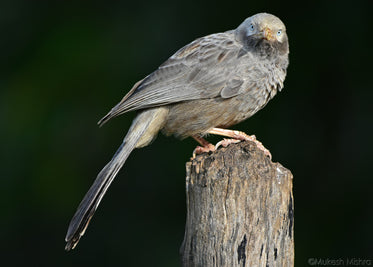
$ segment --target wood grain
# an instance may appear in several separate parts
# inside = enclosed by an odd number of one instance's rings
[[[293,230],[294,222],[293,211],[292,176],[291,172],[278,163],[273,163],[251,142],[242,142],[237,144],[232,144],[211,154],[202,154],[186,164],[186,171],[187,216],[184,240],[180,250],[183,266],[294,266],[294,239]]]

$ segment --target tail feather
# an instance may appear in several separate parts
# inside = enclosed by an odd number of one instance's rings
[[[152,116],[148,116],[144,113],[140,113],[134,121],[123,142],[111,160],[101,171],[81,202],[69,225],[69,226],[65,240],[67,243],[64,249],[68,251],[75,248],[80,239],[84,234],[87,227],[99,204],[107,190],[113,180],[140,139],[142,137],[153,120]]]
[[[84,198],[80,204],[75,214],[70,223],[67,234],[65,239],[67,243],[65,249],[68,250],[72,249],[76,246],[80,239],[83,235],[102,198],[113,180],[133,149],[134,148],[127,147],[124,141],[111,161],[106,165],[98,175],[95,181],[86,194]]]

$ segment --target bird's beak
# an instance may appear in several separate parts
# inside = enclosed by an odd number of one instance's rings
[[[274,36],[272,31],[267,27],[266,27],[262,30],[263,38],[269,41],[271,41],[275,40],[275,36]]]

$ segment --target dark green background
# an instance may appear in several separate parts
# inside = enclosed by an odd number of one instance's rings
[[[277,1],[181,1],[167,0],[151,2],[137,1],[126,2],[122,1],[2,1],[0,5],[0,107],[1,173],[0,262],[5,266],[179,266],[178,251],[183,238],[185,218],[185,197],[184,188],[185,166],[196,144],[191,138],[181,141],[161,136],[149,147],[134,151],[103,200],[86,234],[73,252],[64,252],[64,239],[68,224],[77,206],[98,172],[111,157],[121,142],[133,118],[133,112],[115,119],[99,130],[96,123],[139,80],[151,72],[178,49],[198,37],[235,28],[247,17],[264,10],[279,16],[287,25],[290,44],[290,64],[284,90],[256,115],[235,128],[257,136],[272,153],[273,159],[291,170],[294,176],[296,266],[306,266],[309,258],[347,259],[352,258],[372,259],[373,252],[372,171],[373,128],[372,123],[372,43],[373,27],[370,1],[309,1],[312,3]]]

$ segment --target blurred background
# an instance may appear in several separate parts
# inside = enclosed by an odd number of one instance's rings
[[[124,95],[134,83],[153,71],[179,48],[199,37],[236,28],[246,17],[265,11],[279,16],[286,24],[290,43],[290,64],[284,90],[256,115],[235,128],[257,136],[272,153],[273,159],[291,170],[294,176],[296,266],[306,266],[309,258],[345,259],[350,258],[373,259],[372,165],[373,132],[372,119],[372,21],[370,1],[313,1],[300,3],[281,1],[196,1],[180,2],[172,0],[144,1],[16,1],[0,1],[0,102],[1,178],[0,253],[2,266],[179,266],[179,248],[183,239],[185,219],[185,164],[197,144],[190,138],[182,141],[160,135],[152,145],[133,152],[102,202],[86,233],[75,250],[68,253],[64,251],[64,240],[68,224],[79,203],[100,170],[110,159],[121,142],[131,123],[134,113],[118,117],[99,129],[96,124]],[[220,138],[209,138],[214,143]]]

